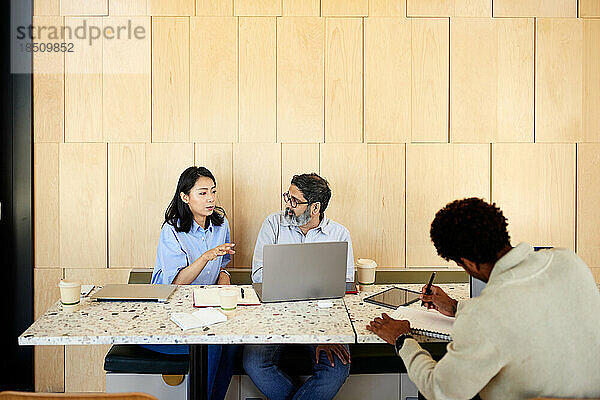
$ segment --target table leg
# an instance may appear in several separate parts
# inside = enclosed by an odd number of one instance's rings
[[[208,391],[208,383],[207,379],[208,365],[208,347],[204,344],[189,344],[190,350],[188,379],[189,383],[189,393],[188,400],[209,400]]]

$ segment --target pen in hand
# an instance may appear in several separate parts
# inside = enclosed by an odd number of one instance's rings
[[[436,274],[436,272],[434,271],[431,276],[429,281],[426,287],[424,295],[425,294],[430,295],[432,294],[431,287]],[[425,306],[430,304],[430,302],[428,302],[422,301],[422,306]]]

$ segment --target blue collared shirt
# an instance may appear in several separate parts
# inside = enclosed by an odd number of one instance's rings
[[[230,230],[228,221],[225,217],[223,224],[219,226],[213,225],[211,221],[207,229],[203,229],[194,220],[189,232],[177,232],[173,226],[167,223],[164,224],[160,234],[157,250],[157,256],[151,282],[155,284],[171,284],[180,270],[190,265],[195,261],[205,252],[220,245],[230,242]],[[227,254],[208,262],[204,268],[191,284],[209,285],[217,282],[220,270],[230,262],[231,256]]]
[[[350,282],[354,281],[354,263],[353,252],[350,234],[347,228],[340,224],[331,220],[324,216],[319,225],[307,232],[306,237],[302,232],[299,227],[293,226],[288,223],[283,216],[283,212],[277,212],[268,216],[263,223],[258,235],[254,251],[252,266],[252,282],[262,282],[263,254],[263,246],[266,244],[287,244],[338,241],[343,241],[348,242],[347,267],[346,281]]]

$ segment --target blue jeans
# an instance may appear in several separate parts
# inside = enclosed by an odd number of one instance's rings
[[[232,377],[235,357],[240,347],[239,345],[208,345],[208,369],[207,374],[209,399],[214,400],[220,400],[224,399]],[[164,354],[189,354],[189,345],[141,345],[142,347]],[[205,374],[205,371],[200,372]]]
[[[349,375],[350,363],[344,365],[335,354],[335,366],[332,367],[325,353],[321,352],[319,356],[319,364],[315,363],[315,353],[317,345],[306,345],[304,350],[313,363],[313,369],[314,373],[303,385],[298,388],[289,376],[279,368],[278,363],[286,345],[244,345],[243,362],[245,370],[259,390],[271,400],[333,399]]]

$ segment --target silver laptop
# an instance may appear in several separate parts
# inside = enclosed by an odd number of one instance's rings
[[[151,301],[166,302],[175,290],[178,285],[152,284],[107,284],[90,297],[93,300],[146,301]]]
[[[288,244],[269,244],[263,246],[263,283],[252,283],[255,290],[262,303],[271,302],[301,300],[308,300],[343,297],[346,290],[346,277],[348,242],[318,242],[316,243]]]

